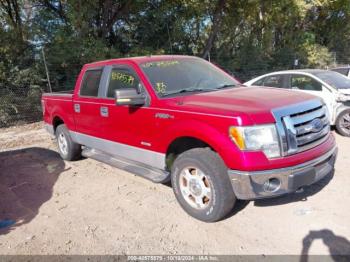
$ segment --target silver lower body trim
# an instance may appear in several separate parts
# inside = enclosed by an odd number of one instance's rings
[[[333,171],[338,149],[337,148],[336,146],[324,155],[320,157],[302,164],[286,168],[268,170],[264,171],[244,172],[246,171],[229,170],[228,172],[233,188],[235,194],[238,199],[245,199],[247,200],[265,198],[277,196],[297,191],[301,187],[310,185],[322,179]],[[269,188],[268,181],[274,181],[274,188]]]
[[[114,156],[120,157],[145,164],[151,167],[157,168],[165,171],[165,161],[166,155],[164,154],[148,150],[120,143],[95,137],[80,133],[72,131],[70,131],[71,136],[73,141],[77,143],[88,147],[94,149],[96,149]]]
[[[152,168],[146,165],[120,157],[110,156],[110,155],[94,149],[85,148],[82,152],[82,155],[85,157],[91,158],[115,167],[126,171],[142,177],[150,180],[156,183],[165,183],[170,181],[170,173],[166,171],[157,169],[156,168]]]

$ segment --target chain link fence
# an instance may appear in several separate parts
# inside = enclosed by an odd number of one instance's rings
[[[16,88],[5,88],[0,90],[0,128],[18,124],[35,122],[41,120],[42,115],[41,102],[41,95],[44,91],[40,88],[36,89]]]
[[[35,122],[42,120],[41,94],[49,91],[48,83],[46,80],[46,71],[42,72],[43,79],[40,85],[28,87],[25,83],[21,86],[0,88],[0,128],[19,124]],[[248,68],[243,67],[239,68],[235,68],[231,58],[226,58],[211,56],[210,61],[217,65],[227,72],[233,75],[242,82],[247,81],[257,76],[273,71],[300,68],[296,61],[290,61],[289,65],[285,66],[273,66],[262,63],[256,63],[252,68],[251,64]],[[82,65],[73,64],[68,68],[61,64],[53,64],[48,61],[48,69],[50,76],[52,90],[54,91],[73,90],[76,78],[80,70]],[[340,60],[335,61],[330,67],[334,67],[348,64]],[[36,61],[43,65],[43,60]],[[40,67],[44,70],[44,66]]]
[[[51,89],[49,88],[43,60],[41,58],[36,60],[36,63],[32,66],[36,68],[35,75],[39,75],[42,77],[39,80],[31,81],[34,76],[28,75],[23,76],[26,72],[18,70],[11,72],[11,77],[7,84],[0,84],[0,128],[29,123],[37,122],[42,120],[42,116],[41,97],[43,93],[52,91],[55,92],[74,89],[75,80],[82,66],[77,64],[71,64],[69,69],[65,69],[65,65],[60,64],[48,63],[48,71],[50,78]],[[11,83],[12,79],[16,79],[16,83]],[[19,84],[17,79],[21,79]]]

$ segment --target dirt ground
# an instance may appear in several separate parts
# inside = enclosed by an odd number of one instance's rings
[[[14,223],[0,229],[0,254],[152,254],[256,254],[260,255],[275,254],[350,254],[350,165],[350,139],[335,135],[340,149],[333,179],[325,179],[299,193],[273,199],[254,201],[240,201],[229,218],[217,223],[209,224],[198,221],[187,215],[177,203],[170,187],[165,185],[153,183],[128,173],[90,159],[73,162],[62,161],[56,151],[56,147],[40,123],[0,130],[0,223]]]

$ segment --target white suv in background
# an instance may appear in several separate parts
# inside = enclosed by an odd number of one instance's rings
[[[331,124],[336,126],[337,131],[344,136],[350,136],[350,79],[339,73],[332,71],[313,69],[307,69],[303,70],[291,70],[275,72],[263,75],[255,78],[245,83],[248,86],[265,86],[277,88],[293,89],[299,92],[303,92],[315,95],[323,99],[329,111]]]

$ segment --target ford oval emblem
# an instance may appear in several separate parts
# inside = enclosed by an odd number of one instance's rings
[[[313,120],[312,120],[310,124],[311,128],[311,131],[316,133],[317,132],[321,131],[323,128],[323,121],[321,119],[317,118]]]

